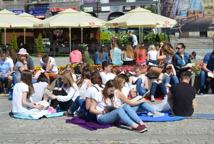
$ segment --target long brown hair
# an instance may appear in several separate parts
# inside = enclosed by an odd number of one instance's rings
[[[125,81],[122,77],[116,76],[114,80],[114,84],[115,88],[121,91],[123,87],[123,84]]]
[[[64,73],[66,74],[62,75],[63,79],[64,77],[67,82],[67,86],[66,84],[67,88],[72,87],[73,87],[74,83],[74,81],[70,73]]]
[[[129,58],[134,58],[134,51],[131,45],[132,44],[127,44],[126,51],[126,56]]]
[[[28,91],[27,96],[28,98],[33,94],[34,90],[32,83],[32,72],[28,70],[23,70],[21,73],[21,81],[28,85],[29,89],[29,93]]]
[[[108,92],[107,92],[109,88],[115,87],[114,86],[114,80],[109,80],[105,85],[104,89],[102,91],[104,101],[105,100],[109,97]]]
[[[161,52],[165,54],[165,55],[169,55],[172,56],[176,53],[175,52],[171,44],[169,43],[164,43],[163,48],[162,46]]]

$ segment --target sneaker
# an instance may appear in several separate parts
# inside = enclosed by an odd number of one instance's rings
[[[151,100],[149,101],[154,102],[155,102],[155,100],[154,96],[151,96]]]
[[[165,86],[170,88],[171,86],[171,84],[167,83],[166,82]]]
[[[142,133],[147,131],[147,129],[145,125],[138,125],[138,127],[133,129],[133,130],[137,132]]]
[[[164,113],[159,112],[155,112],[153,115],[153,117],[160,117],[164,116]]]

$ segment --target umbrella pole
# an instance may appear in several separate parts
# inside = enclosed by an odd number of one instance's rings
[[[71,27],[69,27],[69,48],[71,52]]]
[[[26,29],[24,27],[24,44],[26,44]]]
[[[141,43],[141,30],[139,25],[139,43]]]
[[[83,43],[83,28],[81,28],[81,43]]]
[[[6,46],[6,28],[4,28],[4,43]]]

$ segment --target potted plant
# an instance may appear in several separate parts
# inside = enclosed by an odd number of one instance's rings
[[[40,32],[37,39],[37,44],[36,55],[39,57],[41,57],[45,51],[44,50],[43,42],[42,35]]]

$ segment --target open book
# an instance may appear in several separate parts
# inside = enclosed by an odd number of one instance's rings
[[[208,72],[208,77],[210,78],[214,78],[214,73],[210,72]]]

